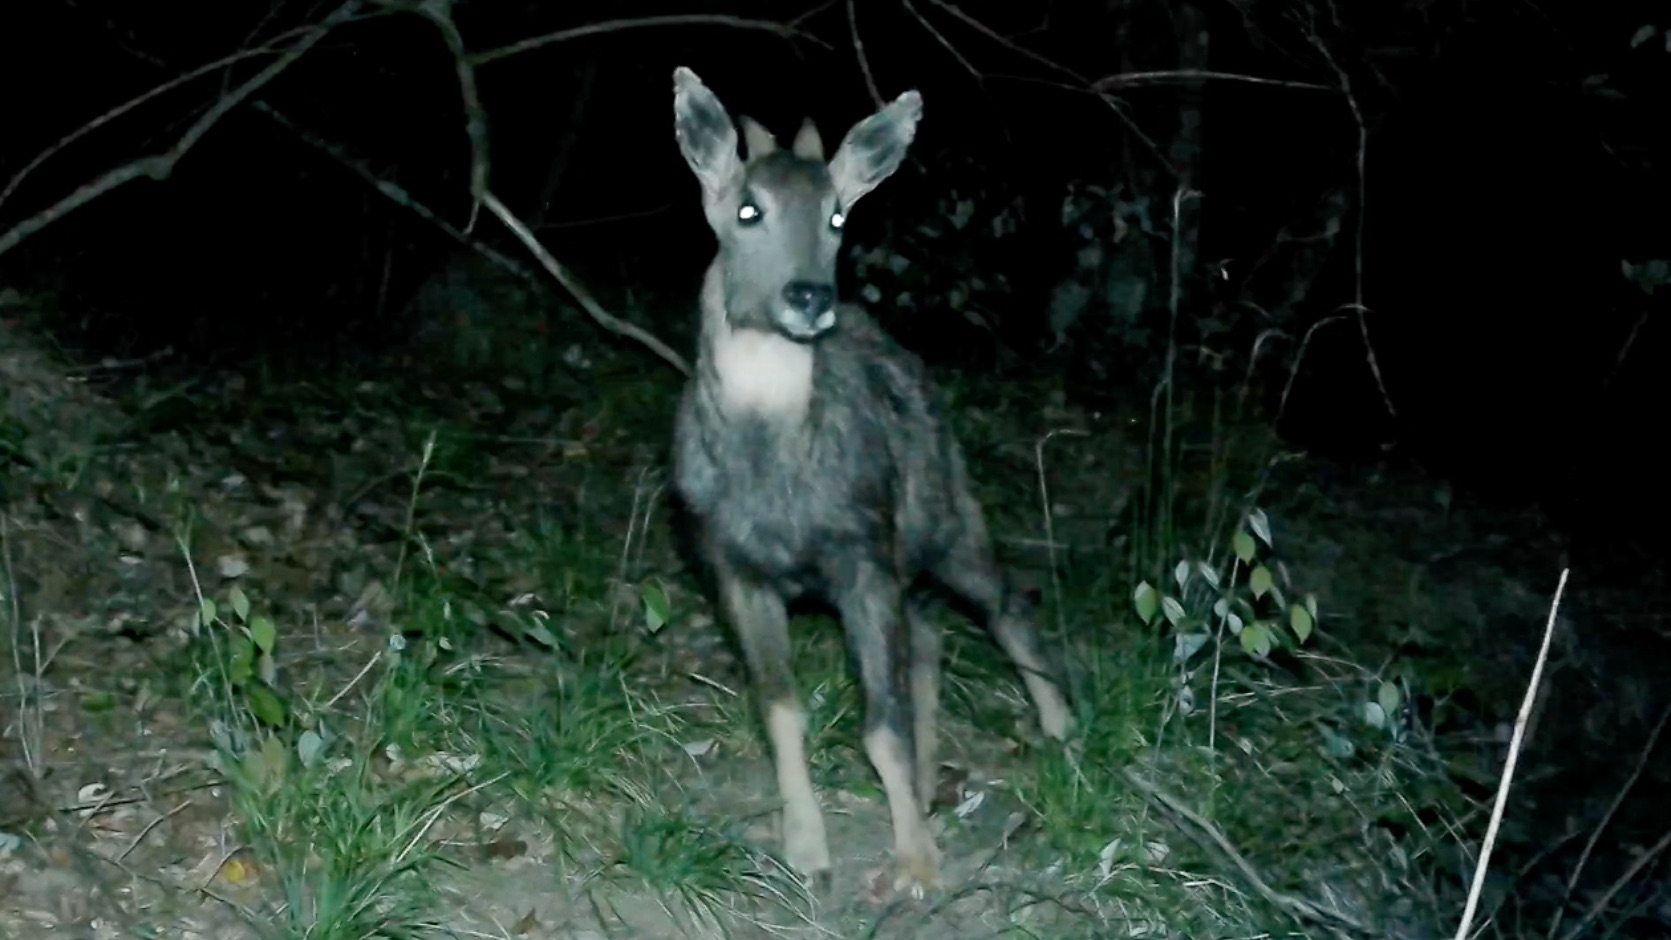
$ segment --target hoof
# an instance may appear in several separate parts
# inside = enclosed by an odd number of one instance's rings
[[[827,881],[832,864],[822,817],[815,808],[810,812],[795,813],[786,808],[783,819],[783,856],[789,866],[815,883],[821,878]]]
[[[920,899],[930,892],[938,891],[941,886],[939,875],[939,852],[931,840],[924,844],[900,852],[896,860],[894,890],[900,893],[909,893],[912,897]]]

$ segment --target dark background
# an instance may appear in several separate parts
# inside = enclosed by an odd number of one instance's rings
[[[607,298],[620,280],[669,298],[692,288],[712,244],[670,134],[670,70],[691,65],[729,105],[789,134],[803,114],[815,115],[830,140],[873,107],[851,31],[883,98],[919,87],[928,112],[911,165],[855,218],[853,241],[871,239],[889,216],[932,217],[951,184],[1015,202],[1026,225],[997,258],[1011,291],[985,319],[1005,351],[1001,369],[1072,370],[1104,355],[1090,322],[1066,351],[1052,342],[1041,311],[1074,259],[1057,217],[1069,185],[1122,186],[1145,197],[1162,232],[1176,179],[1164,159],[1186,90],[1201,91],[1201,276],[1234,327],[1278,326],[1291,335],[1353,304],[1358,257],[1371,340],[1398,418],[1381,404],[1353,318],[1318,332],[1282,419],[1286,436],[1313,451],[1362,458],[1388,448],[1495,496],[1538,503],[1590,542],[1651,537],[1667,520],[1656,482],[1665,332],[1651,313],[1663,303],[1625,280],[1620,263],[1667,256],[1665,174],[1668,57],[1661,35],[1630,47],[1649,14],[1636,4],[1206,3],[1192,9],[1210,34],[1210,81],[1178,75],[1180,5],[1135,1],[1079,4],[883,3],[796,8],[767,2],[696,9],[705,22],[627,27],[619,21],[693,12],[672,4],[631,3],[596,16],[584,4],[460,3],[454,13],[471,52],[591,24],[595,31],[481,64],[477,76],[490,125],[493,189]],[[96,354],[138,355],[167,346],[200,365],[289,348],[310,363],[373,359],[407,330],[400,308],[456,245],[261,111],[239,106],[214,126],[163,185],[143,179],[106,194],[0,257],[10,283],[48,283],[70,293],[81,311],[63,339]],[[321,19],[326,6],[29,1],[0,13],[0,176],[9,179],[36,153],[101,113],[192,68]],[[469,219],[468,150],[456,74],[434,27],[396,7],[368,7],[255,97],[461,227]],[[0,206],[0,225],[39,211],[103,169],[168,146],[216,97],[274,59],[270,54],[241,60],[148,101],[57,154]],[[1304,302],[1265,323],[1236,304],[1260,302],[1250,263],[1329,192],[1350,198]],[[955,312],[882,310],[898,335],[933,359],[980,359],[992,344]],[[656,309],[644,325],[679,344],[689,323],[679,310]],[[1119,380],[1093,367],[1073,387],[1092,396],[1118,394]],[[1087,90],[1096,79],[1150,70],[1164,75]],[[516,254],[496,221],[483,217],[477,233]],[[1354,103],[1368,131],[1361,155]],[[1223,258],[1226,281],[1204,277]]]
[[[714,246],[672,134],[672,69],[691,66],[728,105],[786,135],[811,114],[831,151],[846,127],[909,87],[923,92],[926,116],[906,166],[857,210],[847,237],[855,255],[880,244],[912,263],[876,309],[889,329],[943,371],[1017,381],[1063,375],[1068,395],[1088,409],[1147,402],[1160,373],[1168,328],[1171,203],[1184,174],[1205,195],[1187,204],[1199,234],[1198,263],[1183,273],[1179,331],[1186,350],[1207,344],[1231,362],[1219,375],[1186,352],[1192,379],[1238,381],[1258,337],[1276,330],[1253,386],[1287,443],[1344,463],[1414,463],[1505,509],[1539,507],[1566,535],[1578,579],[1604,569],[1615,583],[1663,583],[1662,538],[1671,521],[1663,480],[1667,354],[1664,273],[1632,281],[1623,268],[1668,258],[1671,51],[1661,30],[1633,46],[1644,26],[1671,26],[1661,4],[1208,0],[1023,3],[971,0],[589,5],[581,2],[459,2],[452,9],[465,50],[476,55],[545,35],[560,39],[477,64],[494,191],[610,309],[689,354],[696,284]],[[279,368],[336,379],[394,368],[423,324],[409,302],[461,252],[457,241],[350,170],[392,183],[457,229],[472,224],[471,146],[455,62],[436,27],[404,5],[370,5],[213,125],[164,180],[134,179],[10,245],[7,234],[115,166],[171,148],[190,125],[277,57],[275,51],[238,57],[112,118],[50,157],[0,200],[0,285],[60,294],[62,314],[49,333],[81,358],[143,359],[181,374]],[[123,104],[240,50],[283,49],[336,8],[328,4],[15,0],[0,7],[0,188],[47,148]],[[552,325],[551,346],[611,347],[652,374],[669,366],[569,307]],[[1142,304],[1091,304],[1062,329],[1048,313],[1066,284],[1147,285]],[[484,211],[471,234],[526,264],[527,253]],[[979,304],[959,310],[937,300],[979,279]],[[1177,157],[1179,128],[1200,120],[1200,153]],[[1369,366],[1371,349],[1396,414],[1390,414]],[[1310,335],[1286,400],[1300,338]]]

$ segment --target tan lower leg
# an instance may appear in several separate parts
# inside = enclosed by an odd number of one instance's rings
[[[804,739],[806,723],[805,713],[797,703],[774,703],[766,709],[766,723],[774,754],[779,792],[783,800],[782,837],[785,860],[794,868],[804,874],[811,875],[830,870],[831,862],[824,823],[806,763]]]
[[[896,847],[896,887],[918,891],[937,888],[939,853],[916,797],[911,758],[902,739],[888,728],[877,728],[867,733],[865,739],[867,752],[878,773],[889,802]]]

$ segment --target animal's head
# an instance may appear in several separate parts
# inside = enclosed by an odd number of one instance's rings
[[[682,154],[701,184],[704,212],[718,239],[727,314],[731,327],[774,331],[798,342],[810,342],[836,326],[836,264],[847,215],[861,198],[893,173],[902,163],[922,115],[921,94],[911,90],[853,127],[827,163],[820,135],[808,119],[788,150],[781,150],[771,134],[747,116],[740,118],[747,147],[747,160],[739,156],[737,128],[721,101],[692,71],[681,66],[674,71],[675,132]]]

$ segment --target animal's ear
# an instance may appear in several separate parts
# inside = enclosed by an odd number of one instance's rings
[[[706,195],[714,196],[726,191],[741,181],[743,166],[738,154],[738,134],[730,116],[721,102],[693,71],[681,66],[674,70],[674,95],[675,133],[683,156],[701,183]]]
[[[904,158],[922,115],[922,97],[915,90],[906,92],[882,109],[854,126],[848,133],[830,163],[829,170],[843,210],[850,211],[855,203],[897,170]]]
[[[738,120],[742,127],[745,159],[751,161],[775,152],[779,148],[775,138],[766,128],[753,118],[742,114]]]

